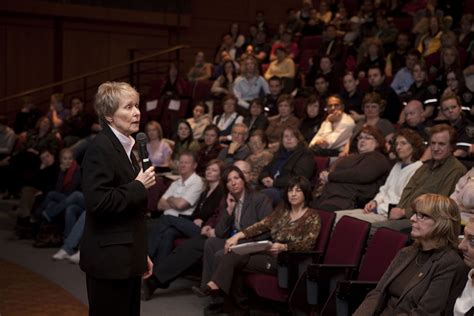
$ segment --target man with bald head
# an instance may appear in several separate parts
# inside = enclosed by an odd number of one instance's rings
[[[423,114],[424,110],[422,102],[419,100],[413,99],[406,104],[404,110],[405,118],[405,122],[402,126],[402,128],[409,128],[417,132],[425,141],[429,141],[429,136],[427,132],[427,126],[425,122],[425,119]]]

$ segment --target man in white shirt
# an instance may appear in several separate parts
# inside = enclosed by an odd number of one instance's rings
[[[454,308],[453,315],[455,316],[474,315],[474,220],[472,217],[465,227],[464,232],[464,238],[460,243],[458,247],[462,251],[465,264],[471,269],[468,275],[468,279],[466,283],[465,287],[462,293],[456,301]]]
[[[158,206],[158,210],[164,210],[164,215],[181,216],[190,216],[193,212],[197,201],[204,188],[203,180],[195,172],[197,165],[196,158],[192,152],[185,151],[180,155],[178,165],[178,170],[180,178],[173,182],[159,201]]]
[[[326,109],[329,114],[322,124],[316,135],[312,139],[309,146],[315,153],[316,155],[327,156],[337,156],[342,148],[350,141],[355,124],[352,118],[348,114],[344,113],[344,105],[341,99],[337,95],[333,95],[329,97],[328,96]]]

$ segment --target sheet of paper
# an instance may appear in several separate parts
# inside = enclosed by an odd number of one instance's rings
[[[158,100],[150,100],[152,101],[147,101],[146,104],[146,112],[151,111],[157,108],[158,102]]]
[[[168,108],[170,110],[179,111],[180,107],[180,100],[170,100],[170,102]]]

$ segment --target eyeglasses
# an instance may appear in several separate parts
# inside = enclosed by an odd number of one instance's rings
[[[424,213],[417,211],[415,211],[414,214],[417,220],[424,221],[422,220],[431,219],[433,218],[428,215]]]

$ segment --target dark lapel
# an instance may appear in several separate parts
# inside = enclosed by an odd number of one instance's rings
[[[139,165],[138,164],[134,155],[132,151],[132,163],[127,155],[123,146],[113,132],[110,127],[104,123],[102,133],[109,138],[118,154],[120,161],[120,163],[131,179],[134,179],[139,170],[135,171],[132,164],[135,159],[134,165]]]

